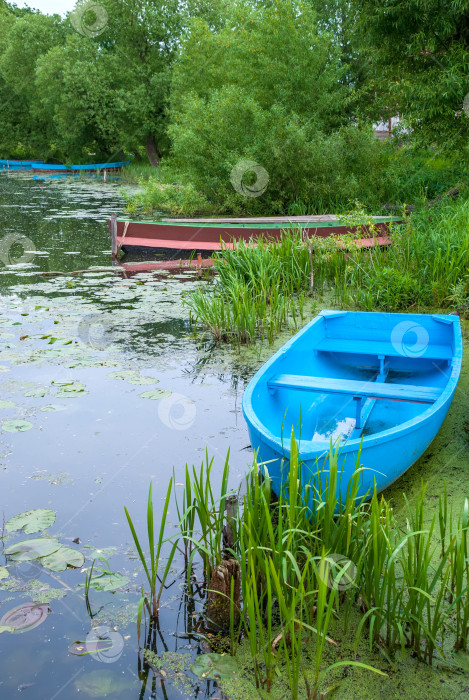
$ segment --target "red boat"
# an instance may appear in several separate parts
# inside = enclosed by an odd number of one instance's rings
[[[125,252],[140,248],[160,250],[180,250],[200,252],[221,250],[222,243],[228,247],[232,246],[234,241],[242,240],[247,241],[261,237],[265,239],[276,240],[291,229],[301,228],[304,234],[309,237],[318,236],[324,237],[349,233],[356,233],[358,229],[345,225],[338,216],[331,215],[311,216],[244,218],[163,219],[156,221],[137,221],[117,219],[117,246]],[[399,221],[400,217],[374,217],[375,233],[371,234],[367,225],[360,228],[364,235],[359,240],[362,247],[388,244],[387,232],[390,221]],[[111,218],[108,222],[110,232],[112,237],[112,225]]]

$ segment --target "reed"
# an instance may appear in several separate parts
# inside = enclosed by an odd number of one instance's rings
[[[446,200],[431,208],[424,207],[390,228],[391,245],[383,248],[377,246],[365,251],[356,245],[356,237],[376,237],[378,232],[372,220],[360,206],[341,217],[345,224],[356,229],[356,234],[337,237],[306,239],[300,227],[292,226],[278,242],[261,240],[254,246],[241,241],[231,249],[224,249],[215,255],[216,280],[209,286],[202,287],[188,295],[186,300],[193,322],[209,330],[217,342],[231,342],[238,345],[267,341],[271,344],[281,330],[295,331],[305,318],[306,299],[312,294],[319,303],[325,298],[342,307],[389,311],[451,305],[459,310],[467,310],[467,271],[469,267],[469,233],[466,222],[469,215],[469,198],[455,202]]]
[[[255,247],[241,240],[231,249],[224,247],[220,254],[216,254],[215,270],[218,276],[211,287],[204,287],[191,293],[185,301],[190,310],[193,322],[209,329],[216,340],[233,342],[237,344],[249,344],[261,339],[272,343],[278,332],[285,327],[295,331],[304,319],[304,299],[309,290],[305,280],[309,280],[310,264],[308,253],[302,239],[302,229],[293,229],[290,235],[286,235],[276,244],[260,239]]]
[[[204,568],[204,576],[209,581],[213,568],[223,560],[223,532],[227,499],[232,493],[228,491],[229,465],[229,451],[228,451],[221,477],[220,496],[215,498],[212,487],[212,471],[214,462],[206,452],[205,460],[198,469],[193,465],[192,472],[186,464],[185,474],[185,487],[180,506],[176,498],[176,506],[179,518],[179,527],[185,546],[187,575],[189,580],[191,575],[194,556],[198,554],[202,557]],[[236,520],[232,524],[236,529]]]
[[[173,542],[162,576],[159,577],[158,571],[162,558],[162,550],[165,543],[164,536],[170,499],[172,493],[173,479],[171,478],[168,486],[157,539],[154,526],[154,514],[152,482],[150,483],[147,506],[147,535],[149,551],[149,564],[146,556],[130,515],[127,508],[124,508],[126,516],[137,551],[138,555],[147,579],[150,591],[150,601],[142,594],[139,609],[139,617],[141,621],[141,611],[144,602],[150,616],[150,620],[154,622],[158,619],[161,596],[177,549],[178,539]]]
[[[398,651],[403,657],[410,650],[421,662],[455,664],[451,651],[467,651],[469,612],[468,501],[457,518],[448,507],[446,487],[439,500],[438,512],[429,515],[423,484],[412,501],[403,496],[404,509],[398,518],[384,497],[373,493],[369,501],[357,498],[360,475],[359,458],[346,490],[340,488],[343,472],[339,446],[331,444],[327,460],[311,475],[300,462],[297,444],[292,434],[289,464],[285,464],[280,492],[274,493],[267,465],[254,463],[246,478],[245,492],[237,513],[226,515],[230,476],[229,452],[217,481],[220,487],[214,492],[214,461],[206,455],[201,467],[186,467],[184,491],[176,499],[189,591],[193,569],[202,564],[207,585],[213,570],[224,558],[237,558],[241,573],[241,610],[235,609],[233,579],[226,595],[229,600],[229,648],[234,656],[242,639],[248,646],[252,660],[252,678],[257,687],[269,693],[278,682],[286,682],[292,698],[318,698],[326,675],[344,664],[372,671],[376,670],[353,659],[337,659],[328,666],[325,661],[326,650],[339,649],[331,635],[331,624],[338,631],[347,629],[347,620],[353,610],[362,612],[355,636],[355,650],[366,631],[371,649],[379,647],[390,660]],[[147,528],[150,562],[145,556],[127,508],[126,515],[150,589],[148,599],[143,591],[138,614],[140,627],[145,607],[156,621],[160,597],[178,542],[174,542],[158,589],[157,572],[165,539],[168,506],[173,487],[172,478],[167,492],[159,534],[155,541],[151,484],[147,509]],[[233,529],[234,541],[227,551],[224,539],[227,523]]]

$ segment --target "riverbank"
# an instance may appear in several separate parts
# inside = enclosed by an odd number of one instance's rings
[[[204,615],[204,593],[188,596],[183,554],[177,553],[162,599],[155,653],[164,675],[142,660],[139,674],[134,673],[138,661],[137,617],[141,586],[147,586],[122,507],[128,506],[139,535],[145,531],[148,484],[153,479],[155,523],[160,522],[166,488],[174,469],[174,489],[182,496],[186,464],[200,466],[206,452],[215,458],[211,487],[218,493],[227,447],[231,446],[229,488],[238,489],[253,460],[241,411],[241,398],[245,384],[259,366],[294,333],[294,326],[284,325],[271,335],[246,346],[216,345],[207,330],[193,330],[185,300],[207,284],[185,274],[155,276],[146,271],[126,279],[112,271],[92,271],[110,264],[109,236],[105,222],[111,212],[124,213],[118,184],[65,180],[37,181],[16,174],[0,180],[0,208],[7,235],[15,234],[16,240],[0,270],[0,381],[2,388],[0,447],[0,482],[5,520],[32,509],[47,508],[56,512],[56,522],[39,535],[4,531],[3,548],[29,537],[54,537],[86,556],[83,568],[54,572],[34,562],[1,561],[9,576],[0,580],[0,616],[27,602],[47,603],[51,611],[40,626],[22,634],[2,633],[0,640],[5,649],[0,666],[4,692],[13,695],[22,684],[41,697],[52,697],[64,689],[69,698],[112,696],[117,700],[183,693],[216,698],[222,691],[211,681],[197,678],[189,668],[199,655],[212,650],[199,634]],[[469,447],[466,412],[469,374],[465,356],[458,390],[444,426],[424,456],[385,493],[404,528],[403,491],[414,503],[422,478],[427,482],[426,503],[428,516],[436,513],[444,479],[447,483],[449,503],[457,513],[463,507],[469,472]],[[389,673],[382,678],[357,669],[332,671],[329,681],[340,700],[366,697],[372,691],[394,700],[423,688],[427,697],[453,698],[466,691],[466,675],[437,666],[433,669],[409,657],[389,663],[380,651],[369,652],[367,636],[358,646],[359,660]],[[245,641],[239,651],[240,679],[225,686],[226,693],[236,700],[266,693],[254,689]],[[113,634],[110,653],[80,656],[69,651],[78,640],[84,642],[97,626]],[[96,577],[101,567],[115,574],[110,589],[89,591],[90,614],[85,602],[85,585],[94,560]],[[297,316],[298,327],[315,315],[320,299],[310,296],[306,286],[303,320]],[[340,659],[353,659],[353,634],[340,640]],[[179,516],[171,500],[168,534],[176,533]],[[325,666],[338,659],[336,648],[325,647]],[[285,697],[283,679],[271,697]],[[40,273],[55,270],[70,274],[44,278]],[[293,267],[296,271],[299,289],[304,284],[302,268]],[[468,339],[467,323],[463,321],[465,352]],[[330,636],[339,636],[333,619]],[[72,272],[87,268],[88,274],[77,276]],[[351,624],[356,630],[359,619],[352,615]]]
[[[321,309],[329,306],[370,311],[415,311],[433,312],[437,309],[448,308],[464,316],[469,313],[469,232],[467,224],[469,216],[469,199],[466,195],[457,200],[443,199],[431,208],[423,207],[409,215],[403,214],[404,222],[390,224],[389,235],[390,245],[365,250],[354,244],[355,238],[361,238],[360,227],[365,224],[370,235],[378,235],[372,219],[358,209],[343,220],[358,227],[355,236],[304,239],[301,230],[292,229],[277,243],[265,242],[254,247],[242,242],[215,255],[217,276],[202,289],[196,290],[186,299],[194,322],[209,330],[216,341],[228,341],[237,345],[265,340],[271,343],[276,333],[283,328],[298,329],[309,316],[308,309]]]

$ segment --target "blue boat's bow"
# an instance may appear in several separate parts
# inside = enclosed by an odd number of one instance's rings
[[[288,464],[292,431],[299,444],[301,461],[313,471],[317,469],[317,462],[327,454],[331,441],[341,445],[345,480],[354,473],[361,445],[361,493],[368,491],[376,484],[378,490],[385,488],[418,459],[436,434],[451,402],[460,372],[462,347],[459,318],[449,315],[397,314],[323,311],[264,365],[250,382],[243,397],[243,408],[253,446],[262,461],[269,460],[269,472],[278,486],[282,479],[280,472]]]

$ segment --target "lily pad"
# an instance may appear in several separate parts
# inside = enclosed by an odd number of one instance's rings
[[[83,656],[110,650],[112,647],[113,642],[109,639],[98,639],[91,644],[87,640],[83,641],[76,641],[71,644],[68,649],[69,653],[78,656]]]
[[[9,577],[9,573],[7,569],[5,567],[1,566],[0,567],[0,580],[4,579]]]
[[[28,391],[25,394],[26,397],[38,398],[43,397],[45,396],[48,390],[44,387],[38,387],[38,388]]]
[[[55,552],[47,556],[43,557],[39,560],[44,567],[56,572],[63,571],[69,567],[72,568],[80,568],[84,562],[84,557],[81,552],[72,548],[63,546]]]
[[[11,532],[23,529],[26,534],[30,534],[44,530],[51,526],[55,522],[56,516],[54,511],[47,509],[36,509],[22,513],[11,518],[5,523],[5,529],[9,532]]]
[[[50,610],[47,604],[28,603],[11,610],[3,616],[0,622],[0,630],[3,626],[11,628],[13,632],[24,632],[33,629],[44,622]]]
[[[129,679],[125,679],[116,672],[114,673],[108,669],[104,669],[80,675],[74,682],[75,689],[79,692],[89,697],[96,698],[108,697],[110,698],[118,696],[126,690],[136,689],[134,683]]]
[[[86,387],[85,385],[80,384],[71,384],[62,386],[60,390],[56,394],[56,398],[71,398],[81,394],[82,395],[87,394]]]
[[[34,426],[31,422],[19,419],[13,419],[2,423],[2,429],[8,432],[22,432],[30,430]]]
[[[14,401],[6,400],[0,400],[0,409],[3,409],[15,407],[17,405]]]
[[[4,553],[10,557],[14,561],[32,561],[41,557],[47,556],[58,550],[62,546],[56,538],[36,538],[18,542],[10,546],[4,550]]]
[[[172,392],[168,390],[157,389],[145,392],[139,395],[142,398],[157,400],[170,397]]]
[[[108,376],[116,379],[127,380],[135,378],[139,377],[138,376],[138,372],[135,370],[121,370],[123,371],[118,371],[109,373]]]
[[[115,591],[120,588],[126,585],[131,579],[119,573],[111,573],[109,574],[104,574],[98,577],[93,577],[90,586],[96,590],[101,591]]]
[[[238,666],[235,660],[232,656],[225,654],[208,653],[199,655],[190,669],[197,677],[204,679],[211,679],[220,680],[233,679],[239,670]]]
[[[128,380],[129,383],[137,385],[152,385],[159,383],[159,380],[151,377],[139,376]]]
[[[4,632],[9,632],[11,633],[15,631],[15,628],[13,627],[8,626],[0,625],[0,634]]]
[[[90,560],[97,559],[108,559],[112,556],[117,552],[117,547],[113,546],[108,547],[98,548],[92,548],[92,550],[87,556]]]
[[[65,406],[58,404],[49,404],[44,406],[39,409],[43,412],[52,412],[61,411],[66,409],[66,406]]]

